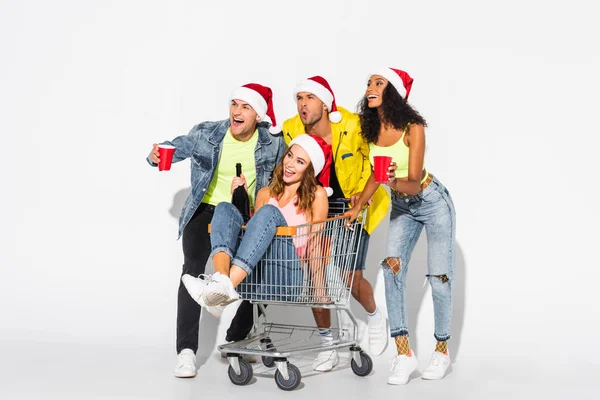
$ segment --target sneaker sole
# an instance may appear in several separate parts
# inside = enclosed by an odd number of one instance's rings
[[[223,313],[224,310],[219,308],[218,306],[206,306],[205,309],[212,315],[216,318],[220,318],[220,317]]]
[[[421,379],[426,380],[439,380],[443,378],[445,376],[437,377],[429,377],[421,376]]]
[[[409,381],[409,380],[402,382],[396,381],[396,382],[388,380],[387,379],[387,384],[392,385],[406,385]]]
[[[175,372],[174,375],[177,378],[192,378],[196,376],[196,372],[191,373],[179,373]]]
[[[446,374],[446,372],[444,372],[444,374],[440,376],[434,376],[422,374],[421,377],[422,379],[427,380],[439,380],[444,378]]]
[[[202,295],[202,300],[206,307],[220,306],[224,306],[234,302],[238,300],[237,298],[232,298],[226,294],[220,293],[206,293]]]

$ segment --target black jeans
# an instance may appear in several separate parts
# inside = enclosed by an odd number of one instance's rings
[[[253,310],[253,306],[249,301],[245,300],[241,302],[241,303],[226,333],[226,342],[239,341],[245,339],[252,329],[254,323]],[[263,315],[259,307],[258,312],[258,316]],[[264,308],[268,305],[263,304]]]
[[[182,237],[182,244],[184,256],[184,262],[182,270],[182,274],[188,274],[196,277],[205,272],[205,267],[211,252],[210,234],[208,232],[208,226],[211,222],[214,211],[214,206],[202,203],[198,208],[184,229]],[[176,347],[177,353],[186,348],[192,349],[195,353],[198,349],[199,323],[201,309],[200,305],[195,302],[189,294],[180,279],[179,282],[177,312],[177,338]]]

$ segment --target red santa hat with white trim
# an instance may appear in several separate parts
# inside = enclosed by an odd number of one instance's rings
[[[314,76],[298,83],[295,88],[294,95],[294,101],[299,92],[307,92],[312,93],[320,99],[325,104],[328,109],[329,115],[329,120],[334,123],[340,122],[342,118],[341,114],[337,109],[334,94],[327,80],[320,76]]]
[[[230,101],[234,99],[239,99],[248,103],[254,110],[257,113],[261,120],[264,120],[265,116],[268,116],[271,122],[271,126],[268,131],[272,134],[277,134],[281,131],[281,127],[277,126],[274,112],[272,96],[273,98],[272,90],[268,87],[255,83],[249,83],[247,84],[235,89],[230,96]]]
[[[326,190],[327,196],[331,196],[333,194],[333,190],[330,186],[330,178],[332,159],[332,152],[331,145],[320,137],[312,134],[300,134],[290,142],[289,147],[297,145],[303,148],[307,153],[310,158],[317,179]]]
[[[388,67],[383,67],[377,69],[373,72],[368,75],[367,82],[371,76],[375,75],[379,75],[383,77],[390,82],[406,102],[408,98],[414,79],[406,72],[401,70]]]

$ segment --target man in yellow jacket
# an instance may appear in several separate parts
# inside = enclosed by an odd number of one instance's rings
[[[297,105],[298,114],[284,122],[282,131],[287,145],[298,135],[305,133],[318,135],[332,146],[333,164],[331,170],[329,194],[331,199],[343,198],[358,199],[371,173],[368,143],[360,136],[361,129],[358,115],[336,106],[333,93],[327,81],[319,76],[306,79],[298,84],[294,92]],[[357,259],[351,291],[353,296],[365,309],[368,314],[369,339],[370,353],[378,356],[384,351],[388,341],[387,320],[378,310],[375,303],[372,286],[363,276],[367,254],[369,237],[377,225],[385,218],[391,200],[382,185],[372,197],[361,237],[361,251]],[[226,341],[238,341],[244,339],[252,329],[253,321],[252,305],[247,301],[242,301],[227,332]],[[334,340],[331,333],[331,319],[329,309],[313,309],[313,314],[325,345]],[[329,371],[339,362],[336,350],[320,352],[312,367],[318,371]]]
[[[300,82],[294,90],[298,114],[284,122],[282,130],[286,144],[298,135],[305,133],[319,136],[332,146],[333,164],[331,170],[329,195],[331,200],[342,198],[357,199],[371,174],[368,144],[360,134],[361,130],[358,115],[336,106],[334,94],[329,84],[323,77],[315,76]],[[363,228],[360,250],[357,260],[351,292],[353,296],[364,308],[368,314],[369,341],[370,353],[374,355],[382,354],[388,342],[387,320],[377,308],[374,298],[372,286],[363,276],[370,235],[378,224],[384,219],[390,202],[389,195],[381,185],[372,198]],[[329,309],[312,309],[323,343],[328,345],[333,339],[331,333],[331,314]],[[318,371],[329,371],[339,362],[337,352],[333,350],[320,352],[312,367]]]

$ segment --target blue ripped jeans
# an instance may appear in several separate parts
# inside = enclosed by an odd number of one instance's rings
[[[386,301],[392,337],[408,335],[407,307],[405,302],[406,280],[410,258],[424,226],[425,227],[428,246],[428,279],[432,289],[435,325],[434,337],[439,341],[449,340],[452,311],[452,290],[455,259],[455,211],[452,199],[447,189],[434,177],[430,185],[417,195],[404,197],[392,192],[392,204],[386,250],[386,259],[382,262],[385,284]]]
[[[294,301],[301,292],[303,283],[303,275],[301,265],[293,242],[291,237],[275,236],[278,226],[287,226],[286,221],[278,208],[268,204],[261,207],[248,222],[245,231],[241,237],[243,221],[241,214],[235,206],[230,203],[222,202],[216,206],[211,224],[211,257],[217,252],[225,252],[231,257],[232,263],[243,269],[248,275],[236,289],[245,300]]]

